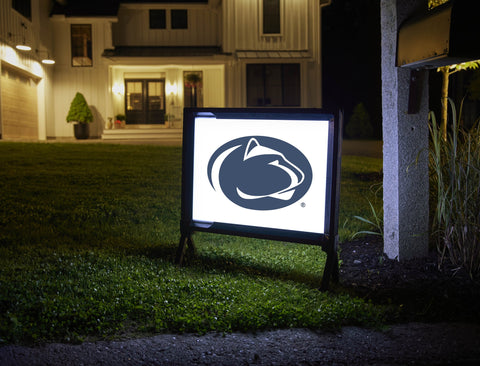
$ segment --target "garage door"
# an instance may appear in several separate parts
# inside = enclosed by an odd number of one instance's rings
[[[1,83],[0,87],[1,91],[0,99],[1,107],[1,127],[2,139],[38,139],[37,93],[37,86],[35,81],[27,74],[2,64]]]

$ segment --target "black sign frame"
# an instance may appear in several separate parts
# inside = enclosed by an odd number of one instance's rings
[[[338,240],[338,222],[342,129],[343,117],[340,111],[337,116],[319,109],[291,108],[280,109],[258,108],[184,108],[182,162],[181,220],[180,225],[181,237],[177,252],[176,261],[180,266],[183,261],[186,247],[194,251],[192,234],[197,231],[248,237],[321,246],[327,255],[327,259],[320,289],[328,289],[330,280],[337,282],[339,277],[337,252]],[[315,233],[309,232],[224,223],[207,223],[195,221],[192,214],[193,200],[193,180],[195,155],[195,118],[211,116],[217,119],[252,119],[305,121],[328,120],[328,140],[326,189],[324,233]]]

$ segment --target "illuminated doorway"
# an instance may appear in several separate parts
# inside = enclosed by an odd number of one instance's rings
[[[165,124],[165,79],[125,79],[125,95],[126,117],[126,124]]]

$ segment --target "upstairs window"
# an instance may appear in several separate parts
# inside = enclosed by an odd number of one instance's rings
[[[30,20],[32,19],[31,16],[31,0],[12,0],[12,8],[18,12],[26,18]]]
[[[92,26],[89,24],[86,25],[82,24],[71,24],[71,46],[72,66],[77,67],[84,67],[93,65],[92,51]]]
[[[166,10],[162,9],[152,9],[150,10],[149,11],[149,19],[150,29],[166,29]]]
[[[171,28],[174,29],[188,29],[188,15],[187,10],[171,10]]]
[[[270,34],[281,34],[281,0],[263,0],[262,16],[263,24],[263,34],[269,35]]]

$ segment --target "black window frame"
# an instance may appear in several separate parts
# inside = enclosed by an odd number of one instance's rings
[[[70,31],[71,61],[71,67],[93,67],[93,29],[92,24],[71,24]],[[79,48],[73,46],[76,41],[74,41],[74,28],[79,28],[82,27],[88,27],[89,31],[89,41],[87,38],[87,45],[86,43],[87,50],[87,54],[78,55],[74,52]],[[85,57],[90,59],[90,64],[80,64],[78,65],[74,64],[74,57]]]
[[[282,33],[281,24],[281,17],[282,7],[281,0],[262,0],[262,33],[265,35],[278,35]]]
[[[170,16],[171,24],[170,22],[171,29],[176,30],[188,29],[188,10],[186,9],[171,9],[170,12]]]
[[[150,9],[149,12],[149,28],[152,29],[166,29],[167,27],[166,21],[167,19],[166,10],[164,9]]]

